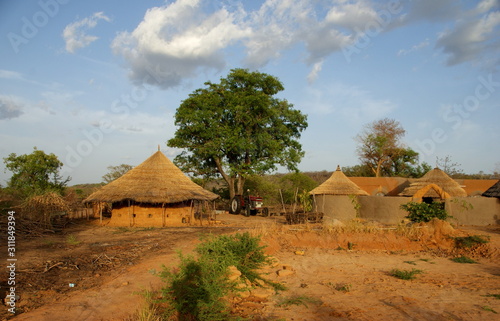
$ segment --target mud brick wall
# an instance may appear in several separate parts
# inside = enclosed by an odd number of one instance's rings
[[[376,221],[386,224],[397,224],[404,220],[407,212],[400,209],[400,205],[411,201],[410,197],[357,196],[357,201],[360,206],[358,214],[356,211],[352,200],[349,196],[319,195],[314,195],[314,211],[324,212],[324,222],[331,221],[335,219],[342,221],[348,221],[358,217],[368,221]],[[448,221],[460,225],[471,225],[482,226],[500,224],[500,200],[496,198],[478,197],[466,197],[462,198],[453,198],[445,201],[445,207],[449,215],[454,216]]]

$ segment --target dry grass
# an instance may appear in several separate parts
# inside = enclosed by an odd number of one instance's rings
[[[421,229],[412,224],[408,225],[403,223],[396,226],[385,227],[373,222],[365,222],[359,219],[354,219],[341,224],[333,222],[325,222],[321,224],[312,224],[308,223],[304,224],[289,225],[285,225],[277,223],[263,223],[257,226],[252,230],[252,234],[264,237],[269,236],[276,236],[282,234],[287,234],[299,231],[304,232],[315,232],[322,235],[351,234],[373,234],[394,233],[398,235],[406,237],[413,240],[418,239],[423,235]]]

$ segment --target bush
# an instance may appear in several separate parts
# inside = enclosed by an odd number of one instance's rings
[[[489,240],[488,236],[472,235],[473,236],[461,237],[454,237],[455,245],[458,248],[470,248],[476,246],[476,245],[485,244],[489,242]]]
[[[472,264],[478,263],[476,261],[468,257],[464,256],[460,256],[460,257],[451,258],[450,260],[451,260],[457,263]]]
[[[408,212],[407,218],[413,222],[428,222],[435,218],[442,220],[445,220],[450,217],[444,208],[444,203],[434,202],[429,204],[424,202],[420,203],[414,202],[409,202],[400,206],[400,208]]]
[[[410,270],[412,271],[404,270],[394,269],[390,271],[390,275],[400,279],[407,280],[411,280],[416,278],[414,277],[418,274],[420,274],[424,272],[422,270],[414,269]]]
[[[263,247],[259,245],[260,238],[252,236],[249,233],[217,236],[207,236],[195,250],[198,256],[196,260],[193,256],[185,257],[180,253],[181,264],[178,269],[170,270],[164,267],[160,275],[168,285],[162,290],[164,298],[178,314],[180,320],[230,320],[230,305],[222,298],[229,294],[238,292],[237,281],[229,281],[229,266],[235,266],[241,273],[241,278],[246,279],[253,283],[257,280],[261,280],[278,288],[278,285],[264,279],[257,271],[259,269],[268,263],[268,258],[263,251]]]

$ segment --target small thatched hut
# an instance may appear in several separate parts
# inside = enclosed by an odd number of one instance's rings
[[[156,153],[121,177],[104,186],[99,190],[90,195],[84,202],[105,202],[112,203],[112,215],[109,225],[116,226],[174,226],[194,222],[194,211],[193,207],[197,202],[210,201],[217,199],[217,195],[204,189],[192,181],[160,151]]]
[[[435,168],[428,172],[422,177],[416,180],[412,183],[399,194],[401,196],[408,196],[417,201],[427,198],[438,199],[444,199],[452,197],[467,197],[467,192],[454,180],[443,171],[438,168]]]
[[[347,177],[345,175],[341,170],[339,165],[336,170],[331,176],[331,177],[310,192],[309,194],[313,196],[315,211],[324,213],[325,220],[331,219],[348,220],[357,217],[357,196],[365,196],[370,195],[359,187]]]
[[[500,198],[500,180],[492,186],[482,194],[482,196],[489,197],[493,197]]]

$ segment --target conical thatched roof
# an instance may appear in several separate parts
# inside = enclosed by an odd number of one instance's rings
[[[500,180],[492,186],[482,194],[482,196],[491,197],[495,197],[500,198]]]
[[[340,166],[337,166],[337,170],[332,174],[330,178],[310,192],[311,195],[319,195],[323,194],[328,195],[370,195],[359,187],[353,182],[341,171]]]
[[[418,179],[411,183],[409,187],[405,188],[399,195],[404,196],[414,196],[418,191],[431,184],[435,184],[452,197],[466,197],[467,195],[466,191],[455,181],[451,178],[443,171],[438,168],[434,168],[434,169],[428,172],[422,177]],[[439,197],[439,196],[434,189],[429,189],[427,194],[421,196],[435,197]]]
[[[217,198],[217,195],[204,189],[193,182],[176,166],[160,151],[158,151],[142,163],[129,171],[121,177],[104,186],[99,190],[95,192],[85,199],[85,202],[117,202],[125,200],[132,200],[136,202],[149,203],[175,203],[190,200],[213,200]]]

